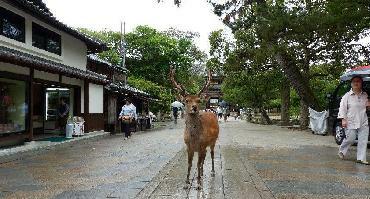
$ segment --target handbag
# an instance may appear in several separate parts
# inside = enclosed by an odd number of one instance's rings
[[[128,116],[122,116],[122,122],[128,124],[132,122],[132,117]]]

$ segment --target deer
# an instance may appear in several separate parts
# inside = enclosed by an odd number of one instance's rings
[[[201,179],[203,176],[203,167],[206,156],[207,151],[207,147],[210,147],[210,152],[212,161],[212,165],[211,176],[214,177],[215,175],[214,164],[214,151],[216,143],[219,133],[219,127],[218,120],[216,114],[209,112],[200,112],[200,106],[201,100],[207,98],[203,94],[209,87],[212,76],[210,70],[208,70],[208,76],[207,81],[197,95],[192,95],[188,94],[182,85],[178,83],[175,79],[175,69],[172,67],[170,67],[170,79],[173,85],[174,89],[178,91],[178,96],[181,101],[185,103],[185,119],[184,140],[186,147],[188,159],[187,175],[184,188],[187,189],[190,184],[189,180],[194,154],[196,152],[198,153],[197,172],[198,176],[197,177],[198,191],[202,186]]]

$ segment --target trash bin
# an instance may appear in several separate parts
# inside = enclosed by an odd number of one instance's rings
[[[66,138],[68,138],[69,139],[74,137],[72,136],[74,131],[74,124],[72,123],[70,123],[66,125]]]

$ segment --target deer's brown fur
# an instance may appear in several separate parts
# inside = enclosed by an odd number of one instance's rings
[[[209,77],[207,82],[198,95],[188,95],[181,85],[176,82],[174,78],[174,70],[171,70],[170,77],[173,84],[183,98],[185,103],[186,114],[185,118],[185,122],[184,141],[187,147],[188,161],[188,169],[186,181],[187,184],[190,184],[189,178],[192,165],[193,157],[195,152],[198,152],[198,161],[197,165],[198,175],[198,188],[202,187],[201,186],[201,176],[203,176],[203,168],[205,157],[206,157],[207,147],[211,147],[210,148],[212,163],[212,175],[214,175],[214,150],[218,136],[219,132],[219,128],[217,116],[213,113],[209,112],[200,112],[200,108],[199,105],[201,101],[201,97],[202,92],[208,88],[211,76],[209,71]]]

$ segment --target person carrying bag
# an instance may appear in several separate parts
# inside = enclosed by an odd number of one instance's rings
[[[134,105],[132,105],[131,101],[128,99],[125,100],[125,104],[122,108],[118,118],[122,123],[121,124],[121,131],[124,132],[125,140],[131,137],[131,132],[130,127],[136,117],[136,109]]]

